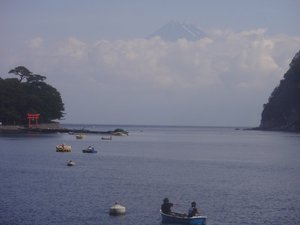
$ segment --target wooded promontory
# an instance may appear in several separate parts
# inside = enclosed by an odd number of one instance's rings
[[[269,98],[268,103],[264,105],[260,124],[259,129],[264,130],[272,130],[285,131],[300,132],[300,50],[294,57],[291,62],[288,71],[284,74],[284,78],[280,82],[280,83],[273,91]]]
[[[53,87],[45,82],[46,77],[38,74],[33,73],[23,66],[18,66],[8,72],[15,75],[19,78],[12,78],[2,79],[0,76],[0,122],[4,125],[23,125],[27,123],[27,113],[35,113],[40,114],[39,122],[43,123],[47,123],[53,120],[63,118],[64,105],[60,93]]]

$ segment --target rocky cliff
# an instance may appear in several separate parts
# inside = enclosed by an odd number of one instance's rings
[[[280,82],[279,86],[275,88],[269,98],[268,103],[264,105],[264,108],[262,113],[261,122],[259,128],[263,130],[276,130],[287,131],[300,132],[300,50],[294,57],[290,64],[289,70],[285,73],[284,77]]]

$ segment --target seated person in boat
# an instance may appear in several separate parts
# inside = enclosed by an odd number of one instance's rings
[[[197,216],[195,215],[199,214],[198,210],[196,206],[196,202],[192,202],[191,205],[191,206],[188,211],[188,216],[190,217]]]
[[[161,206],[161,211],[166,214],[171,214],[171,208],[173,205],[173,203],[170,203],[168,198],[166,198],[163,200],[163,204]]]

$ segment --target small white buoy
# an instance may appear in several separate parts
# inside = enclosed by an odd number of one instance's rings
[[[125,207],[121,205],[116,202],[115,203],[111,208],[110,206],[109,213],[111,215],[113,215],[117,216],[118,215],[122,215],[126,213],[126,209]]]

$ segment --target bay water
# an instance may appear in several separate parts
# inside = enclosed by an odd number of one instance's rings
[[[0,225],[48,225],[52,224],[81,225],[158,225],[162,223],[159,212],[162,201],[167,196],[174,204],[173,211],[187,212],[191,202],[196,200],[199,211],[208,217],[207,225],[300,225],[300,134],[277,132],[268,132],[219,127],[135,126],[80,125],[64,125],[70,128],[83,128],[91,130],[112,130],[116,128],[123,128],[129,131],[129,136],[113,136],[111,141],[101,139],[100,135],[90,134],[80,141],[72,134],[0,134]],[[126,207],[127,212],[124,216],[113,217],[108,214],[109,209],[116,201]],[[72,145],[72,153],[56,153],[55,146],[62,143]],[[92,144],[98,152],[97,154],[84,154],[81,150]],[[68,167],[67,162],[72,159],[76,162],[76,166]]]

